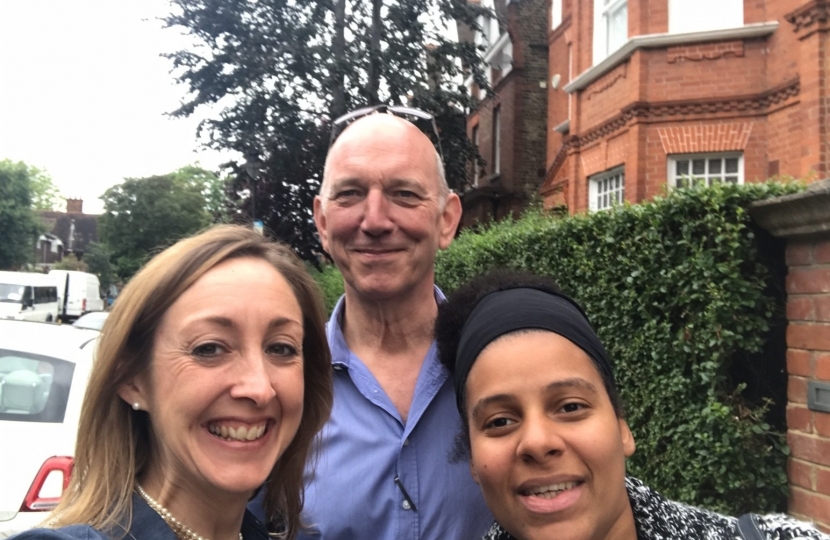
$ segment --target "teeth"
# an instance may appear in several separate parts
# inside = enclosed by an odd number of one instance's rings
[[[262,437],[266,430],[266,422],[259,425],[247,427],[243,426],[235,427],[224,425],[209,424],[208,429],[210,433],[227,440],[252,441]]]
[[[529,490],[524,493],[548,499],[555,497],[561,492],[572,488],[576,486],[577,482],[567,482],[543,486]]]

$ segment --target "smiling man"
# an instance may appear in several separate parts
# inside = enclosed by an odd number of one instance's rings
[[[434,284],[434,262],[437,251],[449,247],[461,216],[460,199],[448,189],[439,151],[427,135],[437,138],[432,117],[416,109],[385,108],[356,111],[336,121],[321,191],[314,204],[314,216],[324,249],[329,253],[344,277],[345,293],[334,310],[327,329],[333,356],[335,401],[331,419],[322,432],[322,455],[306,477],[305,521],[310,527],[304,538],[343,539],[471,539],[480,537],[492,520],[466,463],[450,463],[450,456],[459,424],[454,410],[455,395],[446,371],[436,359],[433,326],[442,294]],[[416,124],[425,124],[424,132]]]

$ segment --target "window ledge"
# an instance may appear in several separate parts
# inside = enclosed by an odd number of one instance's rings
[[[573,93],[584,88],[633,54],[636,50],[644,48],[655,48],[682,45],[703,42],[736,39],[748,39],[768,36],[776,30],[780,24],[776,21],[750,24],[739,27],[707,31],[671,34],[670,33],[641,35],[630,38],[624,45],[597,64],[586,70],[562,88],[567,92]]]
[[[508,32],[504,32],[494,44],[489,48],[484,57],[485,63],[490,64],[496,59],[496,55],[510,42],[510,40]]]

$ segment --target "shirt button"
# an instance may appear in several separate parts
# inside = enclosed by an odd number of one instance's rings
[[[405,500],[404,500],[402,504],[403,509],[408,510],[410,510],[411,506],[409,502]]]

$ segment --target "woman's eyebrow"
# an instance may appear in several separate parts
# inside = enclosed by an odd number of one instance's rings
[[[545,388],[547,392],[568,388],[576,388],[588,391],[594,393],[599,393],[595,385],[586,379],[579,377],[573,377],[568,379],[558,380],[548,384]]]
[[[491,405],[496,404],[510,403],[516,401],[516,396],[513,394],[495,394],[481,399],[476,403],[472,410],[471,414],[474,418],[478,414],[480,414],[483,409]]]

